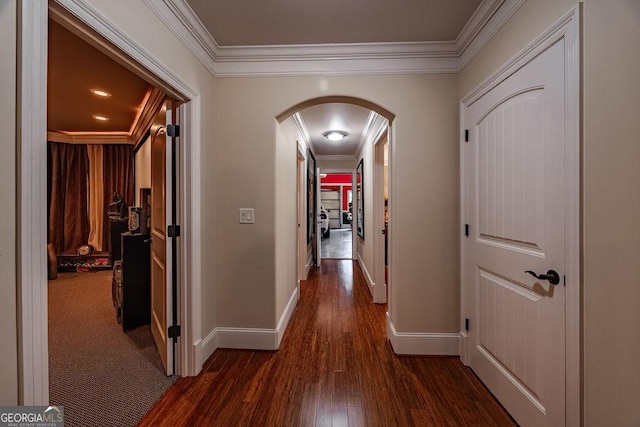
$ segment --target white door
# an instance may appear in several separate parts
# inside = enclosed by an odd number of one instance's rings
[[[565,425],[565,291],[563,278],[565,273],[565,200],[564,159],[565,154],[564,109],[564,49],[562,39],[465,109],[465,122],[470,141],[466,144],[466,200],[469,235],[465,242],[465,281],[469,322],[470,366],[516,420],[523,426]],[[552,269],[559,274],[559,284],[555,285],[544,279],[537,279],[524,271],[545,274]]]
[[[173,288],[173,254],[172,239],[167,236],[167,225],[173,224],[172,209],[172,161],[171,138],[167,136],[167,125],[174,123],[175,111],[162,107],[151,130],[151,200],[152,211],[151,218],[151,331],[167,375],[172,375],[174,371],[174,340],[169,337],[169,328],[174,323],[173,302],[174,295]],[[166,101],[165,105],[170,108],[172,101]]]

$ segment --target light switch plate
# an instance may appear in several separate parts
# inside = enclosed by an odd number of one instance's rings
[[[242,224],[254,224],[255,222],[255,217],[254,208],[239,208],[239,223]]]

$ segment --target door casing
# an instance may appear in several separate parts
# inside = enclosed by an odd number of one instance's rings
[[[199,234],[190,231],[200,229],[200,216],[191,194],[200,194],[200,103],[199,94],[128,35],[122,32],[105,17],[83,1],[56,0],[52,3],[25,1],[19,2],[19,69],[17,90],[19,94],[19,163],[18,190],[23,196],[17,204],[21,219],[18,234],[18,248],[19,362],[19,405],[47,405],[49,401],[47,322],[47,279],[45,258],[41,249],[46,246],[46,150],[47,112],[47,56],[49,11],[70,24],[73,28],[89,38],[107,54],[124,62],[139,74],[171,96],[185,103],[181,113],[182,130],[180,187],[185,193],[179,209],[183,232],[180,260],[182,266],[180,280],[180,318],[182,333],[180,349],[180,375],[195,375],[202,369],[203,357],[199,350],[201,315],[200,301],[201,287],[201,243]]]
[[[465,108],[491,90],[508,77],[559,40],[564,38],[566,67],[565,68],[565,180],[567,191],[565,198],[565,210],[567,217],[565,236],[566,276],[565,330],[566,342],[565,368],[566,396],[566,426],[579,426],[581,421],[581,361],[580,350],[581,346],[580,289],[581,280],[580,247],[581,220],[580,215],[580,61],[580,26],[581,6],[579,5],[566,14],[522,51],[494,73],[483,83],[461,100],[460,106],[461,182],[460,202],[461,208],[460,240],[461,254],[461,278],[467,277],[466,237],[464,231],[465,224],[469,223],[467,204],[467,164],[470,159],[465,158],[465,128]],[[461,359],[467,366],[470,362],[470,344],[465,327],[468,295],[466,282],[461,281],[460,352]]]

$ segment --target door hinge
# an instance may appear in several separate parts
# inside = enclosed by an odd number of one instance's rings
[[[180,135],[180,129],[179,125],[167,125],[166,129],[167,131],[167,136],[172,137],[179,137]]]
[[[566,288],[566,275],[563,275],[563,284]]]
[[[465,237],[468,237],[469,235],[469,224],[465,224]]]
[[[171,238],[180,236],[180,226],[178,225],[169,225],[167,231],[167,236]]]
[[[468,318],[465,318],[465,331],[467,332],[469,331],[470,321]]]
[[[176,338],[181,336],[181,329],[180,325],[174,325],[168,327],[168,337],[171,338]]]
[[[469,142],[469,131],[467,128],[465,131],[465,142]]]

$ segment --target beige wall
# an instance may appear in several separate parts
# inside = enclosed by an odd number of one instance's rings
[[[357,164],[357,160],[329,160],[323,159],[317,161],[318,166],[320,167],[321,171],[330,171],[355,170]]]
[[[273,119],[291,106],[319,96],[342,95],[359,97],[381,105],[396,114],[397,132],[397,228],[393,235],[398,241],[395,275],[394,299],[397,309],[392,314],[395,327],[401,332],[454,332],[459,330],[459,274],[458,251],[459,225],[458,180],[457,75],[400,76],[244,78],[218,78],[217,83],[214,169],[218,178],[216,227],[221,250],[216,255],[216,274],[218,286],[219,325],[224,326],[274,328],[274,312],[274,272],[275,211],[275,168],[281,167],[275,156]],[[256,207],[256,227],[238,227],[237,208]],[[430,266],[431,280],[424,280],[424,265]]]
[[[3,343],[0,347],[0,405],[14,405],[18,403],[17,355],[16,268],[16,195],[15,191],[16,183],[16,103],[11,101],[16,98],[16,38],[17,20],[16,2],[12,0],[0,0],[0,26],[2,33],[0,40],[0,91],[6,97],[4,102],[0,103],[0,123],[3,123],[3,136],[0,140],[0,149],[2,153],[0,157],[0,200],[4,201],[0,205],[0,237],[0,269],[2,276],[0,283],[0,334],[3,338]],[[43,256],[47,253],[43,247]]]
[[[640,24],[640,4],[635,0],[586,0],[584,4],[583,50],[583,163],[582,167],[583,239],[582,281],[583,293],[584,422],[588,426],[613,425],[640,425],[640,363],[640,340],[633,331],[640,322],[640,290],[637,267],[640,256],[638,221],[640,217],[640,191],[636,188],[640,182],[640,147],[637,129],[638,112],[637,101],[640,97]],[[460,99],[574,6],[577,2],[568,0],[529,0],[460,76]]]
[[[584,221],[583,225],[584,357],[585,420],[587,426],[615,425],[640,426],[640,334],[636,331],[640,321],[640,278],[638,272],[640,256],[640,231],[637,224],[640,217],[640,141],[638,134],[640,87],[640,3],[636,0],[588,0],[584,7],[584,80],[583,199]]]

